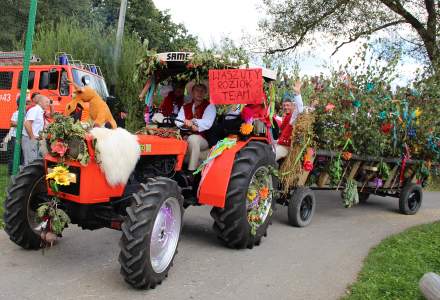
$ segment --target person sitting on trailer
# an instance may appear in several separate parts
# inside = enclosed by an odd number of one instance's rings
[[[201,151],[207,150],[210,147],[204,135],[212,126],[216,117],[216,110],[215,106],[211,104],[205,98],[208,90],[205,84],[198,83],[192,87],[192,102],[183,105],[178,114],[177,119],[184,121],[184,123],[176,122],[176,125],[181,128],[186,128],[192,133],[187,137],[188,147],[186,160],[188,161],[188,171],[195,171],[199,164],[200,155]]]
[[[293,88],[294,94],[286,93],[283,97],[283,118],[280,127],[281,132],[277,142],[275,146],[276,156],[277,161],[281,159],[286,157],[289,151],[291,144],[291,137],[294,123],[299,114],[303,112],[303,103],[301,95],[301,81],[296,81]]]

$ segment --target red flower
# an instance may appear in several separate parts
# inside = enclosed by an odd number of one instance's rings
[[[344,127],[346,129],[350,128],[350,123],[349,122],[345,122]]]
[[[330,103],[328,103],[325,108],[325,112],[328,112],[332,110],[336,107],[334,104]]]
[[[307,161],[304,161],[303,165],[303,169],[308,172],[312,171],[313,169],[313,163],[309,160],[305,160]]]
[[[67,145],[62,142],[62,141],[59,140],[53,143],[52,143],[51,147],[51,151],[58,154],[62,157],[63,157],[68,149]]]
[[[381,129],[384,134],[389,134],[391,130],[393,127],[393,125],[389,123],[385,123],[381,125]]]
[[[345,160],[350,160],[352,157],[352,153],[347,151],[342,153],[342,158]]]

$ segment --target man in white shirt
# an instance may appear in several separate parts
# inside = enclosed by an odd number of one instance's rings
[[[37,159],[41,156],[39,152],[38,141],[40,138],[40,133],[44,128],[45,124],[45,120],[44,116],[45,110],[49,107],[50,103],[50,99],[45,96],[41,95],[37,95],[35,98],[36,105],[27,111],[26,115],[24,125],[22,140],[22,146],[24,158],[24,164],[25,166],[34,160]]]
[[[205,99],[207,92],[207,87],[203,84],[195,84],[192,88],[192,102],[183,105],[178,114],[177,119],[184,121],[183,126],[180,122],[176,122],[176,125],[182,128],[186,128],[191,131],[191,135],[189,135],[187,140],[188,144],[188,149],[187,153],[188,167],[188,171],[195,171],[199,164],[200,152],[208,149],[209,145],[203,133],[211,128],[216,118],[216,108]]]

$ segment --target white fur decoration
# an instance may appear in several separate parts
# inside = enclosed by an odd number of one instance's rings
[[[105,175],[106,179],[110,186],[115,186],[121,184],[126,184],[140,157],[140,147],[136,136],[121,128],[114,129],[100,128],[93,128],[90,132],[96,140],[97,160],[102,171]]]

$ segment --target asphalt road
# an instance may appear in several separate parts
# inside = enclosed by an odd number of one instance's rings
[[[340,203],[339,194],[330,192],[319,192],[316,215],[310,227],[299,229],[287,225],[287,209],[279,206],[274,215],[274,221],[261,245],[251,250],[233,250],[223,247],[212,231],[208,207],[196,207],[186,210],[183,233],[174,265],[168,278],[154,290],[138,291],[125,284],[119,274],[118,255],[119,232],[103,229],[96,231],[82,231],[76,227],[67,230],[63,239],[54,247],[45,252],[23,250],[11,242],[4,232],[0,232],[0,299],[195,299],[337,299],[344,294],[347,286],[354,281],[369,250],[387,236],[417,224],[432,222],[440,219],[440,193],[426,193],[422,209],[414,216],[405,216],[397,213],[398,199],[373,197],[368,204],[345,210]]]

